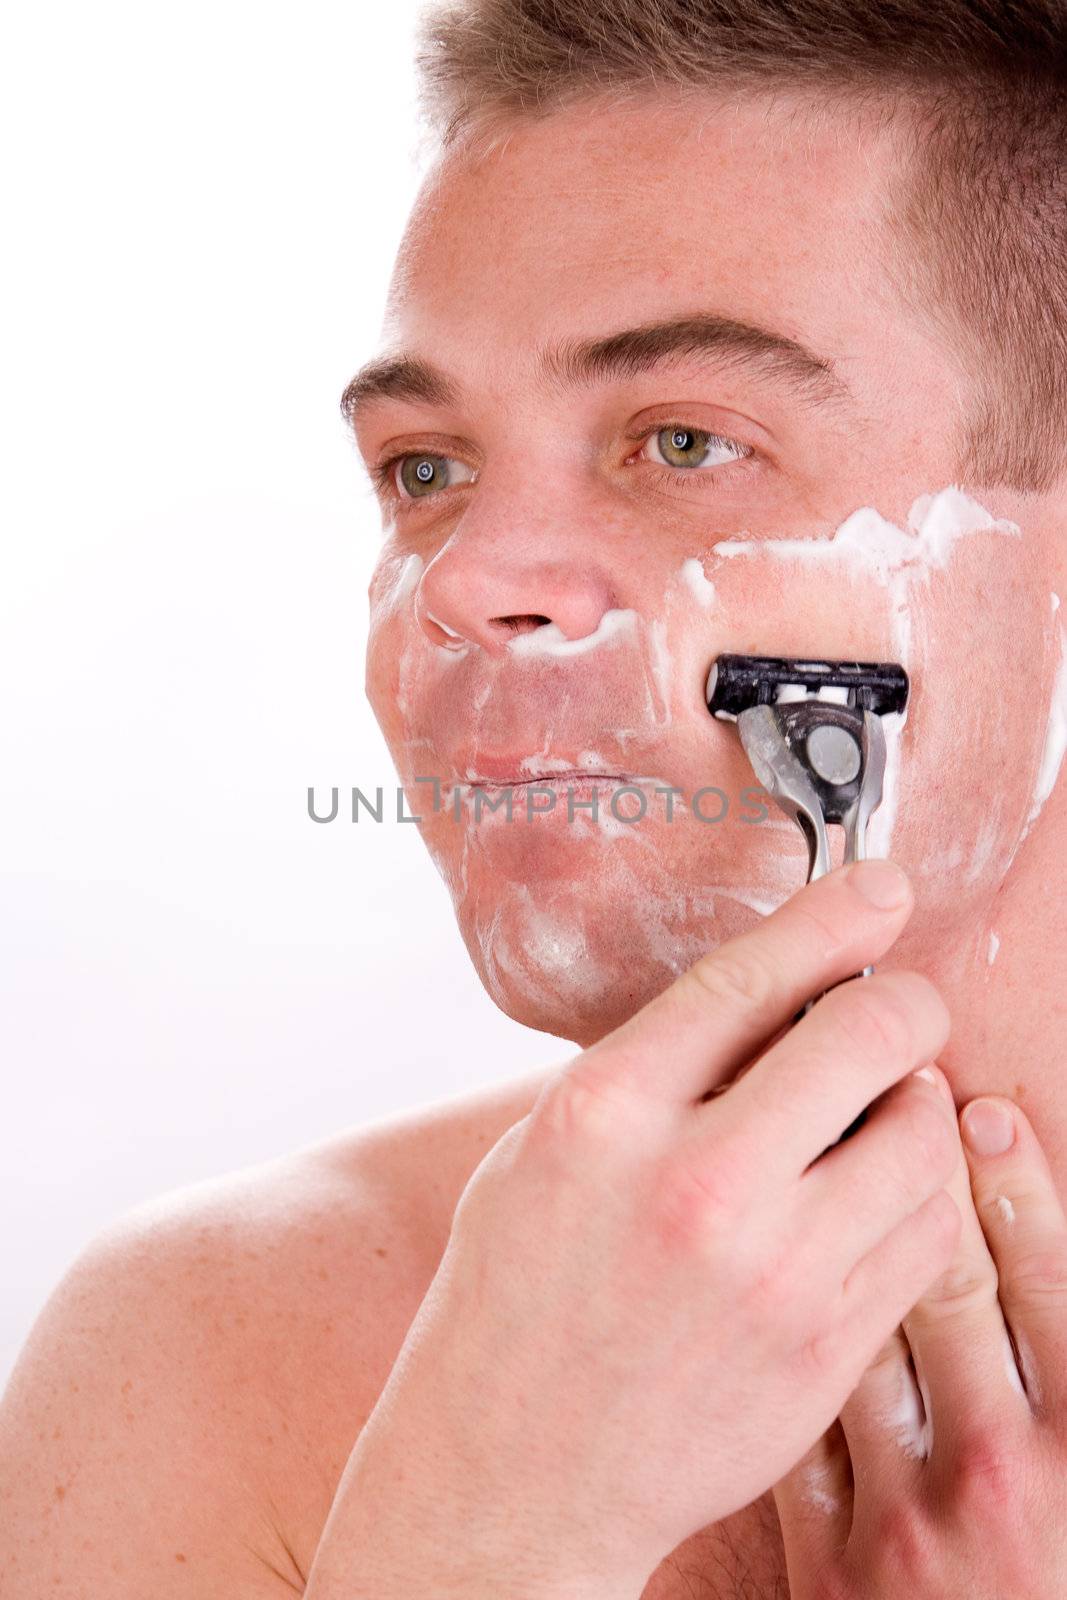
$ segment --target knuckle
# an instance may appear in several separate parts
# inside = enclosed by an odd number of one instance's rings
[[[1000,1421],[996,1424],[969,1422],[962,1426],[956,1442],[956,1458],[962,1497],[973,1517],[986,1518],[990,1513],[1016,1507],[1023,1501],[1027,1475],[1025,1455],[1018,1438],[1013,1438]]]
[[[798,1364],[798,1377],[802,1383],[822,1383],[839,1372],[843,1356],[842,1332],[836,1323],[824,1323],[804,1338],[800,1348]]]
[[[1006,1295],[1011,1299],[1046,1305],[1051,1309],[1067,1308],[1067,1252],[1062,1247],[1028,1251],[1014,1258],[1009,1257],[1004,1260],[1001,1273]]]
[[[943,1568],[935,1533],[918,1503],[894,1498],[883,1505],[877,1517],[875,1547],[879,1552],[880,1565],[898,1577],[900,1592],[933,1592],[932,1581],[943,1579]]]
[[[816,951],[826,959],[835,957],[846,942],[852,922],[850,905],[842,908],[838,900],[830,902],[816,891],[815,896],[799,894],[790,905],[790,917],[796,921],[798,933],[807,949]]]
[[[542,1094],[529,1116],[528,1141],[537,1148],[547,1144],[564,1148],[596,1146],[616,1141],[626,1112],[624,1094],[587,1060],[579,1060]]]
[[[658,1239],[670,1247],[703,1253],[725,1234],[731,1233],[737,1216],[737,1185],[733,1164],[727,1156],[707,1151],[701,1158],[694,1151],[673,1157],[661,1170],[653,1190],[652,1216]]]
[[[924,1312],[939,1319],[997,1309],[998,1275],[996,1267],[991,1258],[974,1255],[965,1255],[950,1262],[929,1290],[923,1305]]]
[[[912,1024],[907,1008],[893,988],[879,982],[876,975],[870,978],[852,981],[844,987],[834,1023],[846,1050],[878,1065],[910,1056],[913,1034]]]
[[[718,1008],[749,1011],[762,1009],[773,997],[776,985],[774,975],[763,958],[750,949],[726,951],[720,949],[700,958],[689,970],[688,975],[692,983]]]
[[[748,1277],[744,1297],[750,1313],[761,1327],[773,1319],[778,1326],[792,1322],[798,1327],[804,1327],[803,1280],[795,1251],[784,1244],[762,1255],[757,1253],[748,1259]]]

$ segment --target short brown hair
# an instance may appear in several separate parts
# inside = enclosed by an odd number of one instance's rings
[[[907,187],[896,198],[900,261],[911,258],[902,289],[912,287],[973,375],[974,389],[958,471],[961,479],[1034,492],[1049,490],[1067,468],[1067,0],[436,0],[421,20],[418,48],[422,111],[446,147],[494,126],[547,113],[576,99],[663,90],[798,88],[829,100],[842,95],[878,105],[902,125],[907,142]]]

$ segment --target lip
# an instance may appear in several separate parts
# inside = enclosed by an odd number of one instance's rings
[[[535,746],[504,751],[460,750],[450,763],[457,781],[463,783],[476,783],[488,786],[517,786],[529,783],[570,779],[624,780],[624,774],[607,766],[593,768],[582,761],[580,752],[573,750],[546,751]],[[615,752],[606,752],[609,762]],[[531,771],[533,763],[539,764]]]
[[[493,776],[481,775],[470,776],[462,781],[461,787],[508,788],[554,785],[574,786],[598,783],[610,783],[621,784],[634,781],[626,775],[583,768],[566,771],[562,770],[530,774]]]

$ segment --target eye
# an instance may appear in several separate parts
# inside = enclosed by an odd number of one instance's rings
[[[649,459],[667,466],[689,470],[716,465],[746,457],[752,453],[750,449],[731,440],[708,431],[679,424],[670,424],[648,437],[644,448],[654,451]]]
[[[428,453],[396,456],[380,464],[375,470],[374,475],[380,487],[391,487],[404,499],[424,498],[456,484],[472,481],[474,470],[454,458]]]

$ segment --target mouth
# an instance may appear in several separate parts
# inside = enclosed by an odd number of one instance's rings
[[[534,784],[595,781],[600,782],[630,782],[629,775],[613,765],[618,752],[595,748],[551,750],[532,742],[524,748],[513,746],[509,749],[463,748],[456,751],[448,763],[457,786],[503,787],[527,787]]]
[[[636,782],[636,778],[621,773],[578,768],[563,770],[555,769],[539,772],[491,776],[474,773],[468,768],[467,778],[457,785],[461,788],[528,788],[534,786],[545,786],[558,787],[610,783],[617,785]]]

